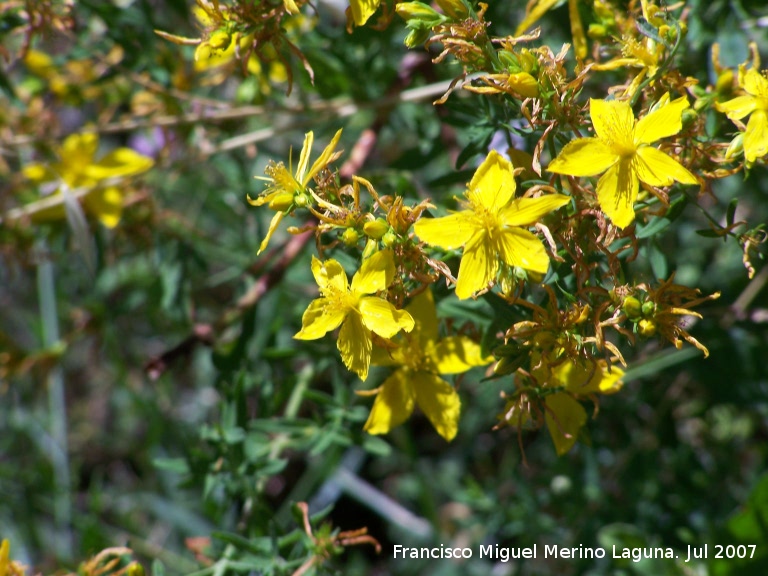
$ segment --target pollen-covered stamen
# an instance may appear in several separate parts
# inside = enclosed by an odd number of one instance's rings
[[[344,313],[345,314],[351,310],[356,309],[358,302],[356,296],[348,290],[343,291],[332,285],[321,288],[321,294],[327,300],[324,309],[324,314],[333,316]]]
[[[292,175],[282,162],[278,163],[270,162],[265,170],[265,174],[272,180],[273,184],[270,188],[277,189],[291,193],[299,193],[303,191],[303,187]]]

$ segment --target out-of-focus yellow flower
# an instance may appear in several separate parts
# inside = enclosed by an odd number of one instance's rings
[[[118,224],[122,213],[123,203],[123,194],[120,188],[114,185],[100,186],[103,181],[114,178],[133,176],[147,171],[154,165],[153,160],[128,148],[117,148],[96,161],[95,157],[98,147],[98,137],[95,133],[71,134],[56,151],[59,161],[51,164],[34,163],[24,167],[23,172],[28,179],[38,184],[50,184],[55,186],[55,193],[60,194],[65,185],[68,189],[93,188],[82,197],[85,211],[97,217],[106,227],[113,228]],[[65,209],[62,203],[48,208],[33,212],[31,216],[33,221],[44,221],[65,218]]]
[[[490,364],[492,357],[483,357],[479,344],[464,336],[453,336],[440,339],[434,299],[429,289],[415,298],[405,310],[415,319],[415,328],[399,342],[399,346],[388,351],[377,348],[373,351],[372,364],[382,366],[392,366],[397,368],[385,381],[379,389],[365,428],[370,434],[385,434],[408,419],[417,405],[423,411],[440,435],[450,442],[457,434],[460,411],[460,399],[454,387],[441,378],[440,374],[456,374],[465,372],[475,366]]]
[[[309,157],[314,139],[313,131],[306,133],[295,175],[291,174],[292,166],[287,169],[283,163],[270,163],[265,170],[266,177],[256,177],[269,183],[266,189],[259,197],[254,199],[248,198],[250,205],[259,206],[266,204],[276,212],[271,221],[267,234],[259,247],[258,255],[263,251],[285,215],[298,206],[307,206],[310,202],[308,186],[315,175],[342,153],[334,151],[343,131],[339,129],[331,141],[308,170]]]
[[[364,262],[349,284],[346,273],[338,262],[332,259],[322,262],[313,256],[312,271],[322,296],[310,303],[302,318],[302,329],[293,337],[302,340],[314,340],[341,326],[337,342],[337,346],[346,367],[357,374],[364,381],[367,377],[372,355],[372,332],[384,338],[391,338],[401,330],[410,331],[414,328],[414,320],[408,312],[397,309],[385,299],[371,295],[388,287],[394,279],[395,269],[392,251],[386,250],[376,253]]]
[[[665,94],[655,109],[637,122],[629,104],[622,101],[590,100],[590,113],[596,137],[577,139],[567,144],[556,159],[549,164],[548,171],[579,177],[593,176],[605,171],[598,181],[597,196],[601,208],[617,227],[623,228],[631,224],[635,217],[633,205],[638,195],[640,181],[653,186],[668,186],[676,181],[685,184],[698,184],[696,177],[676,160],[650,145],[659,139],[677,134],[682,128],[682,113],[689,106],[685,96],[669,102],[669,95]]]
[[[746,70],[743,65],[739,69],[739,86],[747,93],[726,102],[717,104],[717,109],[724,113],[732,120],[740,120],[750,114],[742,142],[745,158],[749,164],[768,154],[768,79],[756,69]]]
[[[0,545],[0,576],[24,576],[26,569],[24,566],[17,562],[10,560],[10,542],[5,538]]]
[[[468,209],[441,218],[421,219],[415,223],[415,232],[425,243],[447,249],[464,248],[456,286],[456,295],[461,299],[466,299],[476,292],[485,288],[495,279],[500,267],[499,261],[509,266],[516,266],[540,274],[546,273],[549,266],[549,258],[541,240],[524,228],[533,224],[550,212],[563,206],[571,200],[568,196],[556,194],[533,198],[514,198],[516,187],[511,163],[494,150],[487,157],[475,173],[465,194]]]

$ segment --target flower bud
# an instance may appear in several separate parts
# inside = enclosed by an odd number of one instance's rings
[[[725,153],[725,158],[729,160],[735,156],[741,155],[743,152],[743,147],[744,133],[740,132],[731,142],[727,149]]]
[[[641,336],[648,337],[653,336],[656,332],[656,325],[654,321],[647,319],[643,319],[638,322],[637,326],[638,332]]]
[[[288,192],[280,192],[273,197],[268,204],[268,207],[273,210],[282,212],[287,210],[293,205],[294,201],[294,195]]]
[[[389,230],[381,239],[382,243],[385,247],[390,248],[395,245],[398,239],[397,235],[393,231]]]
[[[509,86],[516,92],[526,98],[533,98],[539,96],[539,88],[536,79],[530,74],[526,72],[521,72],[509,75],[508,82]]]
[[[622,309],[627,315],[630,320],[636,320],[642,316],[642,309],[640,301],[636,297],[628,296],[622,304]]]
[[[469,12],[465,4],[460,0],[436,0],[436,3],[445,14],[457,20],[462,20],[469,17]]]
[[[656,307],[655,303],[649,300],[643,303],[641,308],[643,316],[648,317],[652,317],[656,311]]]
[[[347,228],[342,235],[342,240],[346,246],[351,247],[355,246],[358,242],[360,237],[359,233],[353,228]]]
[[[378,240],[382,238],[390,229],[389,224],[382,218],[376,219],[378,220],[366,222],[363,227],[364,233],[370,238]]]

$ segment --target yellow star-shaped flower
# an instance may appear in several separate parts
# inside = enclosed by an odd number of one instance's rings
[[[369,295],[386,289],[394,279],[395,269],[392,251],[386,250],[376,253],[364,262],[349,284],[346,273],[338,262],[332,259],[322,262],[313,256],[312,271],[322,296],[310,303],[302,318],[302,329],[293,338],[304,340],[319,339],[328,332],[341,326],[337,342],[337,346],[346,367],[357,374],[362,380],[366,380],[371,360],[372,332],[384,338],[391,338],[401,330],[410,331],[414,326],[414,320],[408,312],[397,309],[385,299]]]
[[[314,138],[313,131],[306,133],[295,175],[282,162],[277,164],[270,163],[265,172],[268,177],[256,177],[269,183],[263,194],[254,199],[248,198],[250,205],[259,206],[266,204],[276,212],[271,221],[267,234],[261,243],[257,254],[261,254],[266,248],[268,243],[284,216],[301,204],[306,205],[310,200],[306,197],[308,186],[314,176],[339,156],[341,152],[334,152],[342,133],[340,128],[321,154],[309,168],[309,155],[311,151]]]
[[[677,134],[682,128],[682,113],[688,106],[687,98],[681,97],[671,102],[666,94],[654,110],[636,122],[629,103],[621,101],[590,100],[590,113],[596,136],[591,138],[580,138],[567,144],[547,169],[552,172],[580,177],[592,176],[605,172],[598,181],[597,196],[601,208],[618,228],[624,228],[632,223],[635,217],[633,206],[638,196],[640,181],[652,186],[667,186],[676,181],[685,184],[698,184],[696,177],[676,160],[650,145],[659,139]]]
[[[464,248],[456,286],[456,295],[461,299],[466,299],[474,293],[487,287],[495,278],[502,262],[509,266],[515,266],[540,274],[546,273],[549,266],[549,258],[541,241],[525,228],[533,224],[550,212],[561,207],[569,202],[569,196],[554,194],[535,198],[514,198],[516,188],[512,164],[494,150],[487,157],[475,173],[465,194],[467,209],[445,217],[419,220],[415,225],[415,232],[425,243],[447,249]]]
[[[408,419],[417,404],[441,436],[450,442],[457,433],[460,410],[460,401],[457,391],[439,375],[462,373],[475,366],[486,365],[492,361],[492,357],[483,357],[479,345],[466,336],[455,336],[439,339],[438,323],[434,301],[431,291],[427,290],[415,298],[406,309],[415,320],[415,326],[411,333],[401,341],[401,345],[388,352],[378,348],[374,350],[372,364],[397,367],[378,390],[377,396],[364,429],[371,434],[385,434]]]
[[[717,105],[718,110],[725,113],[732,120],[739,120],[751,114],[744,133],[743,146],[745,158],[749,164],[768,154],[768,79],[755,69],[746,70],[742,65],[739,70],[739,84],[747,94]]]

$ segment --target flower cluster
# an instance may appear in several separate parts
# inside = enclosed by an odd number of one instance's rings
[[[508,113],[517,112],[525,127],[521,134],[537,135],[530,150],[491,150],[481,159],[454,212],[427,199],[410,203],[402,197],[380,194],[368,179],[355,175],[343,185],[331,168],[342,133],[338,132],[310,168],[308,159],[314,135],[308,132],[296,172],[280,163],[268,165],[265,192],[250,203],[276,211],[260,252],[287,215],[307,214],[311,223],[287,231],[315,230],[319,249],[350,251],[361,263],[350,284],[338,261],[313,259],[312,270],[322,295],[305,312],[298,339],[316,339],[339,327],[338,346],[344,364],[365,381],[371,364],[394,369],[375,390],[360,393],[377,395],[365,429],[372,434],[384,433],[405,421],[418,406],[442,437],[450,440],[456,435],[461,403],[457,389],[442,377],[489,364],[488,380],[510,382],[498,425],[525,429],[547,427],[559,455],[571,450],[588,419],[584,404],[621,389],[628,351],[652,336],[680,347],[686,341],[707,356],[710,352],[690,333],[684,317],[702,317],[690,308],[715,298],[672,282],[626,284],[624,264],[638,257],[647,231],[661,219],[672,220],[711,180],[737,171],[722,166],[743,152],[745,169],[763,160],[768,152],[768,83],[760,71],[756,49],[750,67],[741,66],[737,78],[716,67],[722,79],[716,89],[702,89],[671,65],[687,25],[650,1],[643,0],[627,14],[602,1],[595,1],[597,20],[586,31],[574,2],[569,2],[575,56],[580,63],[572,73],[566,64],[570,48],[526,47],[540,32],[525,33],[554,3],[533,1],[515,36],[491,38],[482,2],[477,10],[465,0],[442,0],[433,7],[420,2],[399,2],[395,9],[410,31],[405,41],[409,47],[443,45],[434,63],[455,57],[471,80],[458,80],[438,103],[444,103],[457,86],[494,101]],[[478,299],[513,310],[523,318],[505,325],[493,324],[483,340],[440,333],[432,287],[442,277],[459,300]],[[701,139],[703,111],[725,114],[741,131],[727,147]],[[590,81],[623,71],[625,82],[609,87],[607,97],[583,99],[580,94]],[[348,16],[356,26],[366,25],[381,4],[352,0]],[[712,234],[737,236],[745,251],[755,245],[756,231],[733,232],[741,223],[727,225]],[[386,5],[377,26],[388,25],[391,16]]]

